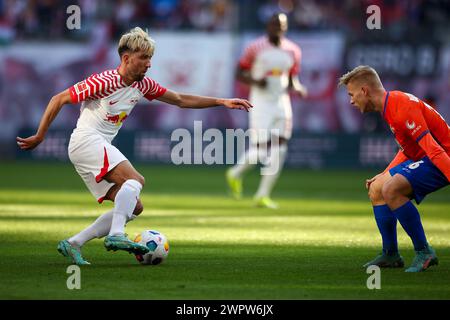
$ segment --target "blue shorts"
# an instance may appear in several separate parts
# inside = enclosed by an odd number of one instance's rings
[[[408,160],[397,165],[389,170],[392,177],[397,173],[401,174],[408,180],[412,187],[413,191],[413,197],[418,205],[426,196],[426,195],[444,187],[450,184],[442,172],[430,161],[428,157],[425,157],[420,160],[415,162],[411,160]]]

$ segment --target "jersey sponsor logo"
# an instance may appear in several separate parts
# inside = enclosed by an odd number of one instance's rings
[[[76,94],[78,95],[83,92],[89,89],[88,88],[88,87],[84,79],[83,81],[82,81],[78,83],[74,86]]]
[[[114,105],[115,104],[120,100],[115,100],[117,101],[109,101],[109,105]]]
[[[415,122],[414,121],[410,122],[407,120],[405,123],[407,128],[411,130],[413,130],[416,126]]]
[[[131,100],[130,101],[131,104],[135,104],[140,100],[138,99],[133,99]]]
[[[124,120],[128,117],[127,113],[123,111],[119,114],[115,115],[108,113],[107,112],[106,117],[104,120],[109,122],[118,126],[121,125]]]
[[[411,135],[415,135],[418,131],[419,133],[419,130],[422,128],[421,125],[417,126],[411,133]]]
[[[277,68],[274,68],[270,70],[266,73],[266,76],[281,76],[283,72],[282,70]]]

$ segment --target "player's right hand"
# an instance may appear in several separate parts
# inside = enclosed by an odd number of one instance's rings
[[[227,99],[223,100],[223,105],[228,108],[231,109],[235,109],[244,110],[248,112],[253,106],[248,100],[244,99],[241,99],[235,98],[233,99]]]
[[[26,150],[31,150],[38,146],[44,139],[43,138],[36,135],[34,135],[27,138],[16,137],[16,140],[17,144],[21,149]]]

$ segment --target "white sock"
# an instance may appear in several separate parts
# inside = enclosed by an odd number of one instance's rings
[[[110,210],[97,218],[93,223],[83,230],[77,234],[68,239],[69,243],[73,245],[78,247],[82,247],[85,243],[95,238],[101,238],[107,235],[111,229],[111,225],[113,217],[113,210]],[[126,222],[133,220],[137,217],[133,214]]]
[[[248,151],[243,153],[240,157],[237,163],[237,164],[230,168],[230,173],[232,177],[238,178],[242,177],[243,174],[258,163],[258,150],[256,146],[252,145],[251,145],[248,150]]]
[[[282,145],[271,147],[270,161],[266,168],[274,163],[272,162],[277,160],[272,157],[278,156],[278,166],[277,170],[272,174],[261,175],[261,179],[258,190],[256,193],[255,198],[269,197],[274,186],[278,178],[281,173],[285,160],[287,153],[287,144],[282,144]]]
[[[125,225],[127,218],[131,218],[139,196],[142,186],[137,180],[129,179],[123,184],[121,188],[118,192],[115,199],[115,204],[113,216],[111,224],[111,228],[108,235],[115,235],[124,234]]]

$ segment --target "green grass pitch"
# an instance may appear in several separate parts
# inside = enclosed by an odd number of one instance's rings
[[[373,175],[374,171],[330,171],[284,170],[273,196],[282,205],[278,211],[253,208],[251,197],[257,186],[258,176],[255,169],[245,181],[245,199],[234,202],[225,192],[224,167],[172,166],[135,166],[147,178],[142,197],[145,209],[141,216],[126,227],[130,237],[145,229],[156,229],[167,235],[170,245],[169,259],[160,266],[140,266],[132,255],[122,252],[107,252],[98,238],[90,242],[83,249],[83,256],[93,264],[81,268],[81,290],[70,290],[66,287],[68,262],[55,250],[58,241],[76,233],[112,207],[111,203],[98,206],[70,164],[21,162],[2,162],[0,169],[0,299],[274,299],[450,299],[450,187],[432,194],[419,207],[428,239],[438,253],[440,264],[420,274],[406,274],[403,269],[381,269],[381,290],[369,290],[366,286],[368,275],[361,265],[380,252],[380,239],[364,185],[364,179]],[[403,229],[399,228],[399,244],[407,265],[413,260],[413,248]]]

